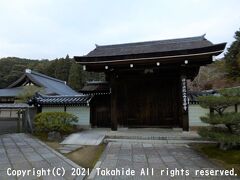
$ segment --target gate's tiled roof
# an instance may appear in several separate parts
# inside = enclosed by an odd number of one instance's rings
[[[147,53],[164,52],[169,51],[184,50],[189,49],[200,48],[210,46],[214,44],[212,43],[206,39],[203,34],[203,36],[192,37],[186,38],[182,38],[165,40],[151,41],[142,42],[130,43],[111,45],[97,45],[95,49],[86,55],[89,57],[108,56],[115,56],[133,54]]]

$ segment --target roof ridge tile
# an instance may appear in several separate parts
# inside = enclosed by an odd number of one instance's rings
[[[206,34],[202,34],[204,35],[189,37],[182,38],[166,39],[160,40],[144,41],[138,42],[124,43],[114,44],[104,45],[100,45],[96,46],[95,50],[96,49],[98,48],[115,47],[125,45],[131,45],[129,46],[139,45],[147,43],[160,43],[162,44],[171,42],[172,43],[179,43],[174,41],[182,40],[184,42],[189,42],[203,40],[208,40],[205,37]]]

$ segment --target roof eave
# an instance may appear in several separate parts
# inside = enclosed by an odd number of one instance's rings
[[[25,82],[25,78],[27,78],[33,83],[38,86],[42,86],[42,84],[36,80],[31,77],[28,73],[24,73],[21,77],[7,87],[8,88],[18,87],[20,85],[18,84],[23,84]]]
[[[216,56],[222,53],[226,45],[226,43],[222,43],[218,44],[201,48],[190,49],[186,50],[171,51],[165,52],[157,52],[153,53],[135,54],[126,55],[112,56],[102,56],[98,57],[80,56],[74,56],[75,61],[80,64],[85,65],[95,65],[107,63],[110,64],[115,64],[120,62],[139,61],[151,59],[156,59],[161,60],[167,59],[180,58],[205,55],[207,54]]]
[[[26,75],[27,74],[23,74],[20,78],[8,86],[7,88],[12,88],[17,86],[15,85],[17,85],[25,79]]]

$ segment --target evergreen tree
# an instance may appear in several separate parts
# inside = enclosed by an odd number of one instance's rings
[[[236,79],[240,78],[240,30],[235,32],[235,37],[234,35],[235,40],[227,50],[227,53],[225,54],[226,66],[229,77],[235,80]]]
[[[71,60],[67,54],[66,58],[61,58],[56,61],[57,62],[55,66],[55,77],[58,79],[60,79],[64,81],[68,81],[68,78],[71,66],[72,58]]]
[[[199,130],[199,134],[203,137],[205,137],[215,141],[219,142],[220,148],[226,150],[240,145],[240,114],[236,108],[235,112],[225,112],[226,109],[231,106],[236,106],[240,104],[240,88],[234,88],[230,89],[226,89],[219,92],[221,96],[203,96],[198,98],[200,105],[204,108],[208,108],[213,111],[209,114],[201,118],[202,121],[211,125],[210,127],[204,127]]]
[[[71,81],[70,84],[74,89],[79,90],[83,85],[86,81],[93,80],[103,80],[104,78],[104,74],[102,73],[87,72],[82,70],[82,66],[81,65],[77,65],[77,63],[67,55],[65,58],[55,59],[50,61],[45,59],[46,60],[37,60],[25,59],[14,57],[9,57],[0,59],[0,88],[5,88],[12,83],[18,79],[23,74],[25,69],[29,68],[36,71],[47,75],[53,77],[66,81]]]
[[[68,85],[72,87],[74,90],[78,91],[82,88],[84,84],[83,79],[84,79],[82,70],[82,66],[74,62],[73,62],[70,69],[68,80]]]

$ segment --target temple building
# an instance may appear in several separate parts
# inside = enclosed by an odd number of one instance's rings
[[[82,65],[85,71],[104,72],[110,87],[110,101],[109,106],[110,118],[108,118],[110,122],[102,121],[105,124],[110,124],[112,130],[117,130],[118,127],[172,127],[181,128],[185,131],[189,131],[189,125],[187,79],[193,79],[198,73],[200,67],[211,63],[215,57],[223,52],[227,43],[214,44],[209,41],[204,36],[176,39],[142,42],[122,44],[97,46],[93,51],[84,56],[74,56],[76,62]],[[100,114],[99,117],[95,117],[96,125],[101,127]]]
[[[29,69],[26,69],[22,76],[6,88],[2,89],[0,89],[0,103],[14,103],[20,94],[24,92],[24,87],[34,85],[38,87],[42,88],[43,93],[46,95],[79,95],[79,93],[75,91],[67,85],[65,81],[60,80],[46,75]]]

